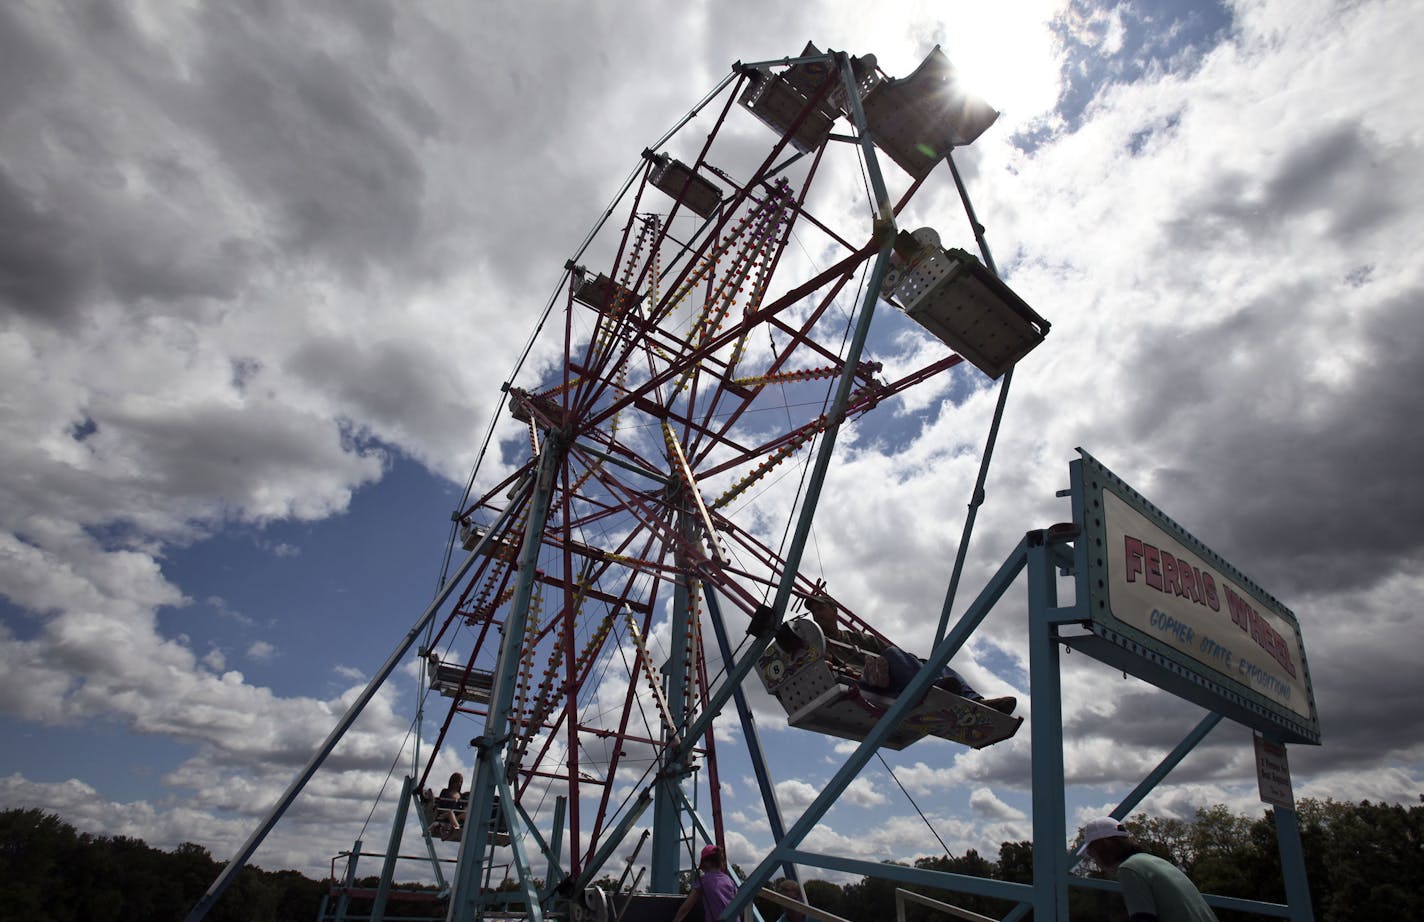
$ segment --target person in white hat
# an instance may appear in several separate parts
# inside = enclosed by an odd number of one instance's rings
[[[1090,819],[1083,829],[1084,844],[1078,851],[1079,856],[1086,854],[1105,870],[1115,870],[1122,890],[1130,922],[1219,922],[1187,876],[1171,862],[1145,852],[1134,843],[1122,822],[1112,817]]]

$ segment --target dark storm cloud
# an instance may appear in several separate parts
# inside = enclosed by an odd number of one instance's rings
[[[1134,680],[1124,680],[1121,691],[1113,696],[1114,707],[1110,715],[1091,710],[1080,710],[1064,714],[1063,725],[1065,737],[1075,739],[1097,737],[1116,741],[1135,748],[1170,748],[1176,745],[1203,714],[1201,709],[1183,700],[1159,691],[1145,688]]]
[[[1404,615],[1377,621],[1376,615],[1360,611],[1339,613],[1340,620],[1376,625],[1371,631],[1330,632],[1320,624],[1310,670],[1321,721],[1322,746],[1292,745],[1291,764],[1303,779],[1323,772],[1374,769],[1391,760],[1405,759],[1424,733],[1424,714],[1417,706],[1418,691],[1409,681],[1417,673],[1416,652],[1410,643],[1380,644],[1380,634],[1408,630]],[[1167,694],[1124,682],[1122,693],[1114,695],[1112,712],[1073,711],[1073,701],[1065,701],[1064,736],[1076,742],[1097,741],[1136,755],[1166,753],[1176,746],[1206,713],[1201,708]],[[1243,751],[1250,751],[1250,730],[1230,721],[1222,721],[1171,773],[1172,782],[1219,781],[1239,774]],[[1082,775],[1071,780],[1091,784],[1111,779]],[[1312,649],[1310,631],[1306,632],[1307,656]]]
[[[0,125],[23,102],[42,90],[58,75],[59,69],[56,64],[40,47],[32,32],[8,3],[0,6]]]
[[[1319,713],[1324,746],[1310,749],[1303,756],[1310,768],[1373,768],[1396,757],[1404,759],[1424,736],[1424,710],[1419,707],[1418,646],[1410,641],[1418,631],[1412,592],[1408,598],[1390,600],[1397,606],[1393,612],[1369,611],[1363,606],[1341,610],[1337,605],[1321,611],[1331,622],[1329,646],[1312,644],[1310,632],[1304,636]],[[1323,623],[1318,630],[1324,634],[1328,629]]]
[[[74,246],[72,230],[64,220],[41,211],[27,194],[15,184],[0,163],[0,304],[9,309],[41,317],[67,314],[86,285],[87,267]]]
[[[430,426],[448,423],[460,406],[461,397],[442,367],[447,358],[435,345],[410,340],[387,339],[369,345],[352,339],[329,337],[310,337],[297,347],[286,368],[300,379],[331,391],[348,404],[360,418],[387,427],[419,426],[419,420],[426,417]]]
[[[389,92],[395,84],[381,44],[389,39],[389,22],[366,19],[325,20],[306,13],[261,4],[205,6],[204,45],[195,58],[196,80],[178,99],[246,189],[259,202],[279,215],[282,245],[321,254],[346,267],[401,258],[419,243],[423,173],[410,143],[402,134],[412,112],[419,127],[429,131],[431,120],[408,94]],[[346,40],[339,52],[330,51],[319,41],[332,33]],[[393,95],[402,103],[398,108],[388,105]]]
[[[1424,547],[1424,534],[1415,525],[1424,515],[1424,491],[1399,489],[1424,469],[1424,441],[1406,422],[1417,417],[1418,394],[1424,391],[1424,328],[1417,322],[1424,289],[1417,288],[1387,300],[1363,324],[1363,353],[1370,361],[1352,368],[1344,382],[1328,383],[1272,374],[1272,369],[1287,368],[1299,346],[1292,338],[1290,317],[1306,310],[1316,293],[1285,289],[1272,296],[1272,303],[1246,304],[1238,314],[1191,331],[1196,348],[1174,348],[1182,342],[1171,329],[1154,329],[1143,341],[1162,345],[1142,349],[1131,377],[1142,390],[1129,430],[1135,440],[1160,446],[1158,456],[1173,459],[1153,472],[1163,508],[1277,594],[1284,597],[1313,590],[1363,588],[1396,571],[1400,554],[1413,555]],[[1216,401],[1206,399],[1205,381],[1212,379]],[[1188,471],[1212,471],[1210,481]]]
[[[1421,152],[1416,148],[1389,150],[1356,121],[1340,121],[1319,128],[1316,133],[1295,143],[1269,176],[1261,177],[1227,168],[1213,177],[1213,186],[1191,201],[1191,211],[1166,224],[1170,246],[1196,248],[1223,236],[1232,242],[1262,240],[1280,231],[1283,223],[1319,215],[1327,219],[1328,231],[1342,246],[1350,244],[1355,236],[1384,224],[1399,211],[1400,201],[1391,191],[1412,180],[1403,165],[1418,162]]]
[[[98,440],[107,432],[117,432],[103,450],[131,458],[155,482],[161,484],[165,501],[176,508],[189,501],[208,501],[217,496],[232,510],[257,518],[273,516],[321,517],[350,498],[348,492],[322,497],[314,495],[333,470],[348,469],[352,475],[351,489],[380,476],[384,457],[377,451],[351,452],[328,421],[294,410],[273,410],[259,415],[226,404],[197,404],[161,415],[134,411],[117,406],[106,409]],[[312,496],[289,498],[272,490],[271,484],[279,477],[313,486]],[[155,532],[157,524],[145,522]]]
[[[286,10],[261,4],[224,4],[200,7],[201,18],[172,33],[139,29],[124,6],[96,5],[47,13],[79,20],[67,35],[0,11],[0,116],[5,129],[0,156],[0,296],[11,308],[54,320],[71,319],[85,297],[109,295],[128,304],[232,297],[247,278],[304,256],[317,258],[338,275],[361,277],[376,263],[399,274],[422,246],[425,175],[414,147],[439,131],[436,116],[391,71],[392,22],[379,6],[342,6],[327,17],[303,7]],[[36,22],[47,12],[29,11]]]

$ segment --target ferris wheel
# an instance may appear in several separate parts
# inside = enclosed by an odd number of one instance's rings
[[[972,142],[998,113],[959,94],[952,66],[938,48],[905,80],[888,78],[872,58],[824,54],[811,45],[795,60],[741,67],[697,108],[716,114],[712,131],[688,144],[674,132],[648,151],[604,226],[569,263],[554,303],[560,360],[507,389],[509,414],[524,428],[524,460],[457,514],[461,545],[474,559],[456,601],[427,649],[431,684],[453,700],[441,736],[463,715],[486,718],[476,772],[492,779],[471,796],[470,817],[496,817],[463,837],[481,855],[503,839],[500,796],[516,800],[526,817],[559,798],[569,851],[558,873],[587,885],[651,805],[650,889],[675,893],[679,869],[694,865],[692,844],[724,841],[713,719],[728,704],[795,597],[819,589],[798,567],[837,429],[966,360],[996,378],[1043,338],[1048,326],[973,255],[943,248],[935,231],[895,232],[896,219],[951,147]],[[949,347],[894,376],[862,356],[876,299],[889,299]],[[862,174],[868,194],[858,209],[821,193],[816,181],[846,166]],[[761,157],[746,159],[744,135],[731,127],[738,103],[772,131]],[[880,151],[909,176],[892,202],[875,153]],[[872,633],[875,628],[844,611],[846,621]]]
[[[990,258],[943,247],[934,229],[900,230],[898,220],[938,165],[989,127],[998,113],[963,94],[949,61],[937,47],[908,78],[886,76],[873,56],[855,57],[807,46],[798,58],[740,65],[669,133],[643,152],[629,180],[565,269],[521,368],[506,385],[502,416],[465,500],[455,513],[454,568],[413,640],[430,690],[443,698],[432,747],[405,789],[428,842],[458,842],[448,918],[479,918],[496,910],[486,883],[496,862],[507,867],[530,919],[556,898],[596,916],[588,892],[599,877],[617,873],[615,854],[647,864],[646,890],[672,895],[703,845],[725,842],[714,720],[736,709],[754,764],[762,759],[742,684],[757,672],[796,726],[855,739],[880,713],[854,693],[825,688],[801,701],[782,678],[806,659],[805,645],[783,626],[798,598],[825,591],[800,565],[840,429],[965,362],[998,379],[1045,336],[1049,325],[997,278]],[[938,345],[891,372],[868,356],[872,315],[883,299]],[[444,781],[434,766],[451,745],[474,763],[469,792],[443,805],[424,793]],[[770,782],[757,767],[774,834],[780,822]],[[879,637],[876,627],[838,605],[839,618],[858,631]],[[932,718],[895,748],[935,730]]]

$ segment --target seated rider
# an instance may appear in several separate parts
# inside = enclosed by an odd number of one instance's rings
[[[869,634],[843,627],[838,623],[836,605],[828,596],[817,594],[806,599],[806,607],[828,641],[835,641],[857,648],[867,654],[877,655],[885,661],[887,675],[878,675],[863,662],[853,662],[830,642],[827,646],[828,656],[834,665],[858,673],[862,684],[897,696],[922,668],[924,661]],[[1011,714],[1016,706],[1016,698],[1009,696],[986,699],[964,680],[962,676],[946,664],[933,684],[958,696],[975,701],[1004,714]]]
[[[446,787],[440,791],[434,801],[434,821],[431,833],[442,836],[457,832],[463,824],[468,806],[469,792],[463,791],[463,774],[455,771],[450,776]]]

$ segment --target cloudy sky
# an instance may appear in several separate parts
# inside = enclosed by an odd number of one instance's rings
[[[563,267],[639,155],[728,72],[732,63],[795,55],[805,43],[875,55],[888,74],[906,75],[937,43],[1003,116],[959,161],[1002,272],[1054,329],[1017,372],[961,594],[969,598],[1025,532],[1066,518],[1067,464],[1082,445],[1294,610],[1303,628],[1325,745],[1290,750],[1297,796],[1413,801],[1424,787],[1418,656],[1423,450],[1413,429],[1424,364],[1421,192],[1421,18],[1408,2],[1277,0],[1142,3],[896,4],[894,16],[865,4],[592,4],[25,3],[0,5],[0,806],[45,806],[85,830],[232,852],[428,602],[440,572],[450,520],[501,390]],[[804,570],[834,576],[838,597],[908,647],[928,650],[995,392],[982,383],[908,396],[888,426],[845,433]],[[388,772],[409,756],[416,672],[409,666],[383,691],[256,860],[315,872],[358,835],[383,842]],[[1198,721],[1201,712],[1076,656],[1064,672],[1070,824],[1117,801]],[[924,742],[886,759],[952,851],[1028,837],[1030,751],[1027,734],[983,752]],[[935,853],[940,847],[881,763],[873,761],[809,845],[875,859]],[[1175,817],[1212,802],[1257,811],[1250,733],[1222,725],[1144,806]],[[1014,592],[955,661],[986,692],[1018,694],[1029,717],[1022,591]],[[794,815],[833,773],[844,745],[783,727],[762,694],[762,734],[785,810]],[[771,840],[732,723],[721,751],[734,860],[752,860]],[[916,202],[914,217],[973,249],[948,173],[936,172]],[[755,120],[736,109],[730,130],[769,145]]]

